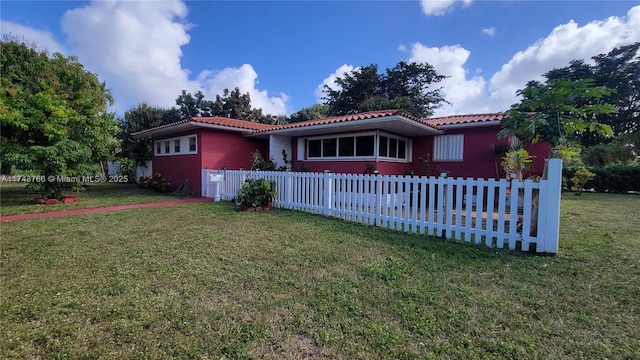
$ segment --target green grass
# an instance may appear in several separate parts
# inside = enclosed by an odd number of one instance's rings
[[[85,191],[78,193],[79,201],[75,203],[68,204],[44,205],[36,205],[33,200],[36,195],[27,193],[25,189],[26,183],[0,183],[0,197],[2,205],[0,208],[0,216],[57,211],[117,205],[121,205],[145,202],[154,202],[174,199],[177,198],[166,194],[158,193],[135,184],[111,183],[96,183],[88,185]]]
[[[631,195],[568,194],[563,198],[560,252],[557,256],[529,255],[460,244],[357,225],[293,211],[258,213],[237,212],[231,203],[202,203],[2,223],[0,313],[1,319],[0,354],[9,359],[35,358],[246,359],[443,359],[494,358],[498,359],[635,358],[640,354],[640,232],[637,225],[640,197]]]

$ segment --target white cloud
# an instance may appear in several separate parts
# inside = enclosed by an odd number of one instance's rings
[[[191,71],[181,65],[182,47],[190,42],[189,30],[191,26],[187,21],[188,10],[185,4],[180,0],[160,1],[96,1],[66,12],[61,19],[61,27],[67,37],[64,46],[55,41],[50,33],[8,22],[2,22],[2,33],[11,33],[53,51],[59,51],[67,55],[77,55],[88,70],[97,73],[107,84],[116,100],[115,111],[121,114],[138,103],[145,102],[155,106],[170,107],[175,105],[175,100],[183,88],[192,93],[201,89],[208,99],[215,98],[215,94],[221,94],[223,89],[239,87],[242,93],[250,92],[252,106],[262,108],[265,114],[285,114],[290,97],[283,93],[269,96],[268,91],[257,89],[257,73],[250,64],[218,70],[203,69],[196,79],[190,78]]]
[[[205,98],[213,100],[216,94],[221,94],[225,88],[232,90],[236,87],[240,88],[241,93],[249,92],[251,99],[252,106],[258,108],[262,108],[264,114],[284,114],[287,102],[290,98],[285,94],[280,92],[279,96],[269,96],[266,90],[258,90],[256,87],[258,74],[250,64],[245,64],[237,68],[229,67],[218,72],[214,72],[207,70],[202,72],[198,77],[198,81],[204,88]]]
[[[410,61],[427,62],[433,65],[437,72],[451,77],[440,83],[446,99],[452,103],[436,110],[436,116],[453,114],[504,111],[518,101],[516,90],[523,88],[529,80],[543,80],[543,74],[555,68],[567,66],[572,59],[590,60],[592,56],[608,52],[616,47],[640,41],[640,5],[629,10],[626,17],[612,17],[599,21],[593,21],[582,26],[572,21],[558,26],[545,38],[538,41],[524,50],[517,53],[488,81],[476,70],[472,78],[465,66],[470,55],[469,51],[460,46],[428,47],[418,43],[412,45]]]
[[[468,6],[474,0],[421,0],[421,6],[424,13],[429,16],[442,16],[451,10],[456,3],[462,2],[464,6]]]
[[[590,61],[591,57],[602,53],[606,53],[616,47],[640,41],[640,5],[628,10],[627,17],[611,17],[601,21],[593,21],[581,27],[573,21],[557,26],[548,36],[514,55],[510,61],[502,66],[501,70],[494,74],[490,81],[489,88],[490,93],[489,100],[493,108],[500,109],[506,109],[512,104],[518,101],[515,92],[526,85],[529,80],[541,80],[543,74],[554,68],[567,66],[572,59],[583,59]]]
[[[431,64],[438,73],[449,77],[433,86],[442,88],[443,95],[447,101],[451,102],[451,105],[443,105],[440,109],[436,110],[435,116],[440,116],[452,114],[482,112],[490,110],[485,104],[486,94],[485,90],[486,84],[485,79],[480,76],[469,77],[469,73],[465,66],[471,52],[460,46],[428,47],[416,42],[412,47],[409,61],[421,63],[425,62]]]
[[[34,29],[23,25],[8,21],[0,21],[0,28],[3,35],[16,36],[18,41],[28,44],[36,44],[37,48],[42,50],[46,50],[52,53],[59,52],[64,54],[64,48],[59,42],[55,40],[51,32]]]
[[[483,28],[482,31],[485,34],[491,37],[495,36],[496,32],[496,28],[494,27],[490,27],[488,28]]]
[[[350,73],[354,71],[359,69],[359,67],[355,68],[351,65],[344,64],[338,68],[334,73],[325,78],[321,84],[317,87],[314,93],[318,101],[318,102],[322,102],[322,98],[324,94],[323,90],[325,85],[334,90],[338,89],[340,87],[335,84],[335,80],[344,76],[345,73]]]
[[[182,46],[188,44],[190,38],[187,32],[189,26],[185,21],[188,12],[186,6],[179,1],[141,2],[95,1],[87,5],[67,11],[61,21],[62,30],[66,33],[70,49],[89,68],[105,79],[116,100],[116,108],[121,112],[139,102],[145,101],[153,105],[168,107],[174,105],[174,101],[182,89],[195,92],[198,88],[198,84],[188,79],[189,71],[181,67]]]

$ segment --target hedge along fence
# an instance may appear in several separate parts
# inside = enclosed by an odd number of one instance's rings
[[[640,166],[616,165],[609,166],[600,168],[596,167],[587,167],[587,169],[596,175],[593,179],[587,182],[584,187],[586,189],[593,189],[597,192],[602,192],[623,193],[631,191],[640,192]],[[563,170],[563,178],[566,188],[571,189],[572,185],[571,179],[580,167],[565,167]]]

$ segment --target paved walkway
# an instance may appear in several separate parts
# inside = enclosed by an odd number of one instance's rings
[[[83,214],[99,212],[113,211],[131,209],[164,206],[179,204],[198,203],[198,202],[213,201],[209,198],[189,198],[187,199],[173,200],[157,202],[134,204],[112,206],[80,209],[70,210],[56,211],[40,213],[24,214],[5,216],[0,216],[0,222],[4,222],[36,218],[50,217]]]

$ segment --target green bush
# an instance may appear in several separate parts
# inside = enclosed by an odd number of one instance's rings
[[[271,203],[276,194],[274,182],[262,178],[258,179],[246,179],[237,194],[237,201],[240,206],[245,207],[265,207]]]
[[[604,167],[587,167],[589,171],[595,174],[593,178],[584,184],[584,189],[593,189],[597,192],[602,192],[623,193],[631,191],[635,191],[640,192],[640,166],[618,165],[613,165]],[[567,167],[563,169],[563,177],[566,184],[571,183],[567,179],[573,178],[580,167]]]
[[[162,174],[156,173],[153,177],[143,176],[140,177],[140,183],[143,187],[152,189],[159,192],[168,192],[170,189],[170,184]]]

